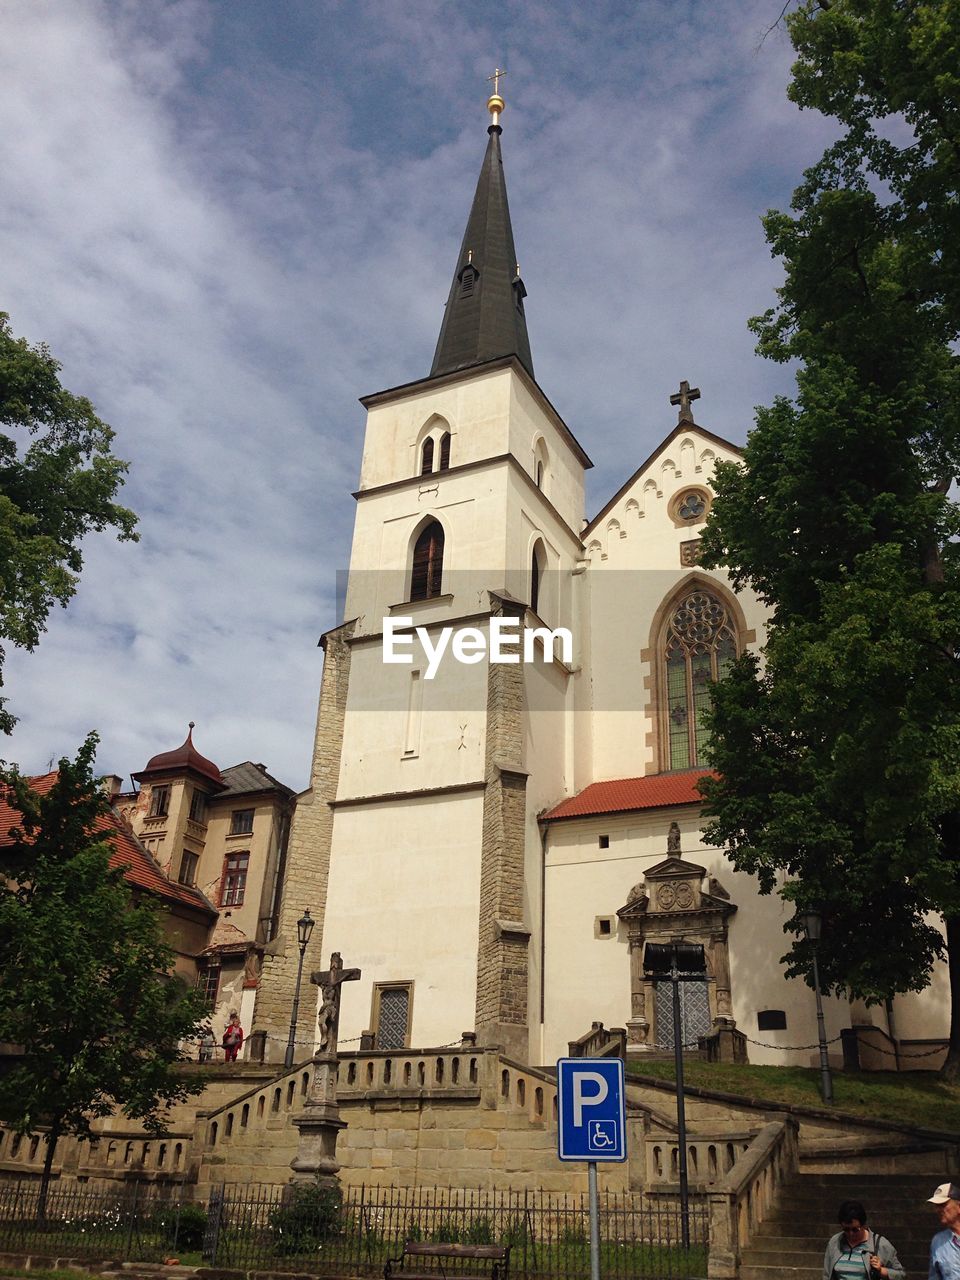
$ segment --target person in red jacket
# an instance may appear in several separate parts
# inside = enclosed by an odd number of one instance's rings
[[[238,1053],[243,1044],[244,1034],[237,1011],[231,1011],[230,1020],[223,1035],[222,1044],[224,1051],[224,1061],[229,1062],[237,1061]]]

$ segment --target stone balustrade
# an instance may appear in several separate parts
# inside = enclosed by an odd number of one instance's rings
[[[737,1280],[742,1250],[775,1203],[784,1183],[797,1173],[798,1163],[797,1121],[791,1118],[765,1125],[739,1157],[722,1181],[707,1191],[710,1212],[708,1280]]]
[[[605,1028],[602,1022],[594,1021],[589,1032],[576,1039],[568,1042],[568,1056],[573,1057],[619,1057],[624,1058],[626,1054],[627,1037],[625,1028]]]
[[[68,1136],[61,1138],[55,1155],[54,1174],[106,1179],[133,1177],[161,1181],[167,1179],[182,1180],[187,1172],[192,1138],[189,1133],[167,1133],[161,1140],[146,1136],[141,1128],[128,1131],[112,1130],[93,1141],[77,1140]],[[22,1136],[0,1128],[0,1176],[7,1178],[40,1178],[46,1153],[46,1135]]]
[[[742,1133],[725,1133],[718,1136],[687,1133],[687,1167],[689,1184],[695,1187],[702,1187],[719,1182],[733,1169],[737,1161],[748,1149],[756,1136],[756,1130]],[[676,1186],[679,1181],[679,1143],[661,1135],[648,1134],[645,1139],[645,1162],[646,1184],[651,1189],[666,1186]]]

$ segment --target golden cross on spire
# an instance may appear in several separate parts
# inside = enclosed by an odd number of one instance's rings
[[[498,67],[495,70],[494,74],[487,78],[488,80],[493,82],[494,86],[493,95],[499,95],[499,79],[508,73]]]

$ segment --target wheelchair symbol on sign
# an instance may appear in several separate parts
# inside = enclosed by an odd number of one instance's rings
[[[588,1123],[588,1150],[599,1151],[615,1147],[617,1143],[616,1122],[612,1121],[595,1120]]]

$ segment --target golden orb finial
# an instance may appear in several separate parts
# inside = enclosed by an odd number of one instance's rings
[[[487,108],[491,115],[493,126],[499,127],[499,117],[505,106],[505,102],[499,91],[499,79],[506,74],[506,71],[497,67],[494,74],[487,79],[493,82],[494,90],[487,102]]]

